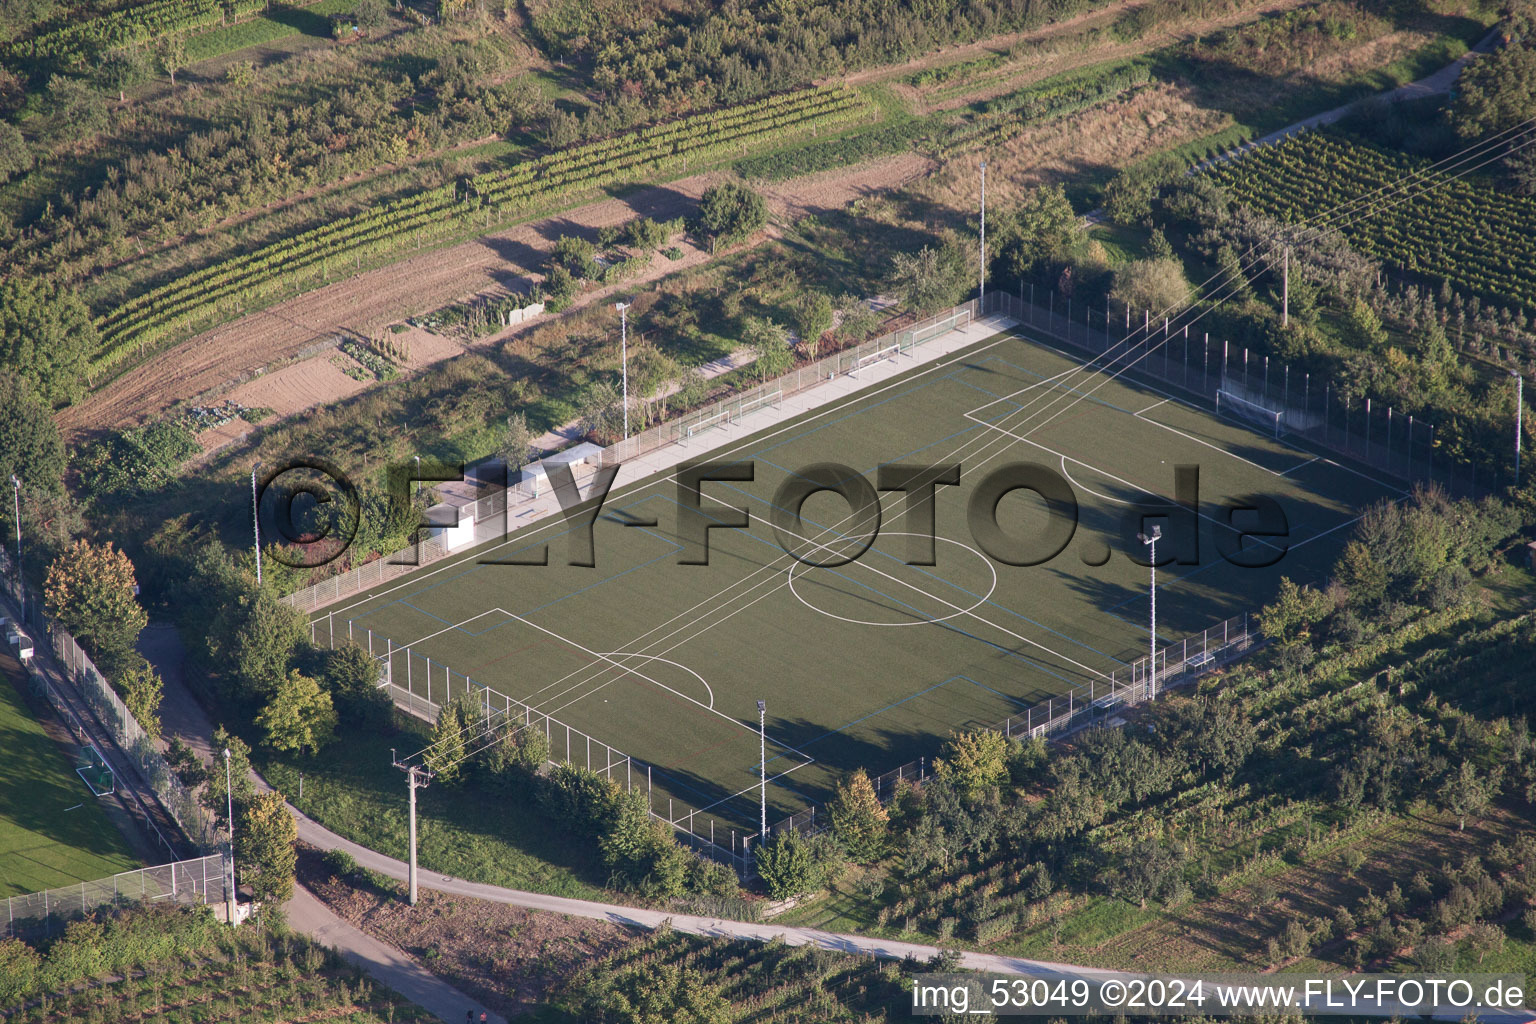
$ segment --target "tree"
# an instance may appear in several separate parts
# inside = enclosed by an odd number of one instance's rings
[[[101,80],[107,87],[118,93],[120,103],[125,102],[125,89],[142,81],[146,71],[144,60],[138,51],[132,48],[124,47],[110,51],[102,57],[99,69]]]
[[[796,331],[802,347],[808,358],[815,359],[819,348],[820,338],[832,326],[833,312],[831,300],[824,292],[809,290],[801,295],[794,305],[794,318]]]
[[[18,128],[6,121],[0,121],[0,184],[30,169],[33,164],[33,157],[24,137]]]
[[[1430,974],[1444,974],[1454,968],[1456,960],[1456,947],[1455,943],[1441,936],[1433,936],[1419,944],[1414,948],[1413,959],[1421,971]]]
[[[1370,305],[1358,298],[1349,304],[1344,321],[1339,328],[1340,340],[1353,350],[1378,354],[1383,353],[1387,346],[1388,336],[1377,314]]]
[[[1154,227],[1150,235],[1147,248],[1152,258],[1169,259],[1175,259],[1176,255],[1172,246],[1166,237],[1161,227]]]
[[[1160,188],[1175,178],[1176,174],[1172,166],[1162,161],[1145,161],[1123,168],[1105,189],[1103,203],[1105,211],[1113,222],[1124,225],[1144,223],[1150,218],[1152,201]]]
[[[1182,878],[1184,854],[1181,848],[1153,840],[1139,840],[1125,856],[1119,873],[1113,885],[1116,894],[1124,898],[1137,901],[1139,906],[1144,908],[1149,898],[1165,899],[1175,891]]]
[[[537,776],[549,758],[550,745],[546,733],[539,729],[522,725],[509,724],[502,727],[485,753],[484,764],[491,777],[509,788],[523,784]]]
[[[1441,808],[1457,818],[1459,831],[1464,831],[1467,818],[1479,815],[1487,808],[1496,792],[1497,787],[1493,780],[1480,774],[1471,760],[1463,760],[1442,786],[1440,793]]]
[[[100,95],[82,79],[60,74],[54,74],[49,77],[46,91],[48,116],[48,135],[58,141],[89,138],[105,128],[107,120],[107,109]]]
[[[331,696],[322,689],[316,680],[294,669],[274,690],[264,708],[256,717],[256,723],[266,731],[266,743],[275,750],[313,753],[334,737],[337,718]]]
[[[1309,586],[1298,586],[1287,577],[1282,576],[1276,600],[1262,608],[1259,618],[1261,632],[1268,638],[1283,643],[1294,641],[1308,634],[1313,626],[1327,618],[1333,609],[1333,601],[1326,593],[1320,592]]]
[[[242,595],[235,612],[243,617],[234,632],[230,653],[234,669],[248,696],[266,697],[286,679],[292,658],[307,634],[305,618],[298,611],[282,603],[270,589],[265,588]]]
[[[1481,965],[1487,955],[1501,953],[1504,948],[1506,935],[1501,927],[1489,922],[1476,922],[1469,927],[1466,936],[1468,948],[1477,958],[1478,964]]]
[[[607,381],[600,381],[590,386],[582,393],[579,403],[579,424],[584,435],[603,438],[613,435],[623,422],[623,410],[621,396],[613,384]]]
[[[100,341],[93,319],[77,294],[56,282],[36,275],[14,275],[0,283],[0,367],[20,376],[46,402],[55,406],[73,401],[82,391],[89,356],[94,353]]]
[[[125,554],[113,548],[111,541],[99,546],[81,538],[62,552],[50,565],[45,581],[44,594],[49,613],[79,640],[87,643],[107,674],[133,650],[139,633],[147,623],[147,615],[136,599],[134,567]]]
[[[180,36],[174,35],[162,40],[156,58],[160,70],[168,76],[174,90],[177,73],[187,66],[188,60],[184,41]]]
[[[866,301],[855,295],[844,295],[839,301],[836,316],[838,334],[854,341],[861,341],[873,334],[883,322],[880,314],[870,307]]]
[[[1478,57],[1465,68],[1457,81],[1450,119],[1462,138],[1471,139],[1519,125],[1536,116],[1536,52],[1523,43],[1504,47],[1491,54]]]
[[[63,445],[56,425],[48,407],[25,380],[13,373],[0,371],[0,481],[8,482],[14,473],[28,489],[53,493],[61,490],[61,480],[66,465]],[[5,518],[10,519],[7,508]]]
[[[893,257],[887,285],[907,307],[918,313],[928,313],[958,303],[970,286],[971,281],[964,255],[951,243],[937,248],[925,245],[916,253],[898,252]]]
[[[628,244],[635,249],[648,250],[659,248],[667,240],[667,232],[665,226],[651,218],[642,216],[630,221],[625,227],[625,237]]]
[[[498,446],[498,452],[505,462],[509,476],[519,471],[532,460],[534,435],[529,427],[524,413],[518,412],[510,415],[507,420],[507,426],[500,439]]]
[[[379,687],[380,665],[360,645],[347,640],[340,647],[328,652],[323,672],[323,678],[337,711],[339,723],[348,726],[376,727],[389,724],[393,703],[387,693]]]
[[[255,797],[244,808],[240,815],[235,840],[235,854],[240,880],[250,888],[256,901],[273,906],[286,902],[293,894],[296,866],[297,825],[287,809],[282,793],[268,792]]]
[[[1063,188],[1059,184],[1033,188],[1025,192],[1017,205],[995,217],[989,237],[989,244],[995,254],[994,261],[1008,278],[1025,278],[1053,268],[1068,261],[1071,253],[1079,247],[1085,236],[1082,220],[1073,210]]]
[[[671,963],[659,962],[628,967],[603,984],[593,1002],[595,1011],[590,1018],[618,1024],[729,1024],[733,1017],[730,1005],[714,986],[708,985],[699,973]]]
[[[755,856],[757,868],[771,897],[780,900],[811,891],[821,884],[822,878],[810,846],[796,829],[787,829],[774,834],[771,839],[757,847]]]
[[[226,81],[237,91],[246,92],[254,86],[256,78],[256,66],[252,60],[233,61],[226,70]]]
[[[145,658],[135,656],[129,666],[120,672],[114,680],[114,687],[121,696],[124,704],[144,731],[154,739],[161,735],[161,724],[158,712],[163,696],[163,682]]]
[[[227,826],[227,809],[231,801],[238,808],[253,795],[254,787],[251,777],[250,746],[220,724],[213,733],[210,745],[214,761],[208,772],[208,787],[203,794],[203,802],[220,826]],[[223,753],[226,749],[230,752],[227,773]],[[226,788],[226,777],[230,784]]]
[[[708,189],[701,195],[698,219],[703,233],[710,237],[712,253],[718,241],[729,243],[743,240],[766,225],[767,215],[766,204],[761,196],[745,186],[732,182],[726,182]]]
[[[880,858],[885,851],[890,817],[881,804],[865,771],[861,768],[840,783],[828,808],[828,813],[834,835],[852,860],[858,863],[870,863]]]
[[[749,317],[744,325],[743,338],[748,347],[755,353],[754,370],[761,382],[783,374],[793,364],[793,358],[785,329],[769,318]]]
[[[1009,756],[1008,741],[1002,733],[994,730],[984,729],[973,732],[953,733],[942,749],[942,757],[934,760],[934,771],[963,794],[969,795],[1001,784],[1009,779],[1008,760]]]
[[[461,778],[466,767],[464,761],[470,749],[469,741],[477,735],[478,709],[472,704],[473,694],[467,693],[449,701],[440,707],[437,719],[431,732],[425,760],[426,764],[440,782],[451,783]]]
[[[1155,317],[1166,311],[1180,308],[1188,302],[1192,292],[1191,286],[1184,273],[1182,265],[1177,259],[1155,258],[1130,262],[1116,270],[1109,295],[1112,302],[1119,306],[1129,305],[1132,310],[1151,310]]]
[[[360,0],[354,9],[352,17],[356,25],[365,32],[369,32],[387,25],[389,21],[389,12],[382,0]]]

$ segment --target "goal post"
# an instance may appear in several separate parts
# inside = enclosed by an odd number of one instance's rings
[[[95,797],[105,797],[115,793],[115,773],[98,748],[88,743],[81,751],[81,763],[75,769]]]
[[[859,371],[876,362],[892,358],[900,354],[902,350],[900,343],[893,343],[857,359],[852,367],[847,371],[849,376],[857,376]]]
[[[1236,392],[1218,388],[1216,394],[1216,410],[1218,414],[1228,416],[1262,428],[1265,432],[1276,438],[1281,438],[1285,429],[1285,410],[1273,409],[1253,401]]]

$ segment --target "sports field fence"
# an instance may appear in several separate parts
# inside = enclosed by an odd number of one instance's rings
[[[672,444],[699,444],[714,427],[727,426],[757,410],[780,405],[789,396],[803,392],[868,365],[872,358],[895,359],[910,355],[916,347],[969,324],[979,314],[973,300],[922,321],[800,366],[781,376],[639,432],[602,451],[600,465],[618,464]],[[424,539],[418,544],[356,566],[284,597],[283,602],[307,613],[411,573],[450,554],[445,545],[433,539]],[[477,524],[490,521],[538,498],[537,482],[526,476],[508,486],[480,482],[479,495],[466,508]]]
[[[1407,483],[1435,482],[1453,496],[1478,496],[1511,481],[1440,454],[1435,425],[1384,403],[1357,396],[1288,363],[1210,335],[1199,322],[1204,312],[1197,308],[1166,317],[1144,310],[1089,306],[1053,291],[1021,283],[1017,294],[997,290],[988,294],[987,314],[1001,313],[1027,328],[1094,358],[1085,365],[1112,373],[1125,370],[1172,387],[1222,415],[1242,421],[1259,433],[1302,441]]]
[[[1120,710],[1153,700],[1169,689],[1184,686],[1248,653],[1264,640],[1250,614],[1243,613],[1158,649],[1155,672],[1148,672],[1152,653],[1085,686],[1037,703],[988,728],[1010,739],[1059,738],[1104,720]],[[884,804],[896,795],[900,783],[921,786],[931,772],[924,757],[870,779],[876,795]],[[818,808],[812,805],[770,826],[770,834],[794,828],[811,835],[831,826],[824,808],[818,821]]]
[[[11,601],[24,608],[24,625],[34,639],[45,636],[54,658],[84,704],[83,714],[88,715],[149,786],[160,808],[169,815],[176,829],[200,851],[212,850],[220,842],[213,817],[173,772],[156,745],[70,633],[45,613],[41,599],[16,576],[9,558],[0,551],[0,578]],[[79,718],[67,695],[60,693],[40,668],[29,668],[34,688],[46,698],[73,733],[81,748],[92,745],[90,725]],[[185,851],[172,842],[156,822],[165,820],[137,798],[138,786],[133,786],[134,799],[125,802],[139,813],[148,828],[172,856]],[[115,763],[110,750],[101,749],[120,781],[125,765]]]
[[[6,937],[34,940],[51,937],[68,923],[103,907],[134,903],[174,903],[187,905],[228,904],[230,869],[226,855],[215,854],[117,873],[110,877],[32,893],[5,898],[4,923]]]

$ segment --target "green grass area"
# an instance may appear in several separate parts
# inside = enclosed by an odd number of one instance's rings
[[[0,656],[4,677],[0,682],[0,761],[0,896],[17,895],[105,877],[140,866],[123,838],[74,769],[77,764],[45,732],[28,707],[18,687],[26,685],[18,664],[8,656]]]
[[[497,795],[495,814],[486,814],[486,792],[481,788],[434,785],[418,792],[418,858],[426,869],[481,882],[575,898],[598,899],[605,895],[600,886],[607,876],[596,849],[585,849],[551,826],[542,813],[515,794]],[[423,732],[408,727],[389,736],[342,732],[315,757],[280,756],[262,751],[257,767],[265,778],[303,812],[334,831],[403,861],[407,856],[408,819],[405,775],[393,767],[393,753],[411,754],[427,743]],[[302,799],[299,795],[299,773],[305,776]]]
[[[193,63],[252,47],[268,44],[296,35],[304,35],[327,39],[331,38],[329,15],[348,11],[356,7],[356,0],[319,0],[319,2],[302,6],[274,3],[269,11],[249,20],[190,37],[186,41],[187,59]]]
[[[1122,529],[1125,505],[1172,493],[1175,465],[1200,465],[1201,537],[1197,564],[1167,567],[1159,580],[1159,635],[1167,641],[1258,605],[1272,594],[1279,575],[1318,580],[1332,563],[1356,508],[1388,492],[1368,479],[1119,379],[1089,393],[1059,379],[1076,361],[1018,338],[997,336],[956,356],[749,439],[705,434],[690,442],[690,457],[754,462],[755,480],[706,484],[707,501],[752,508],[751,530],[711,530],[709,565],[680,565],[676,489],[669,477],[653,478],[612,494],[594,530],[595,569],[569,566],[564,524],[552,520],[332,608],[317,621],[318,637],[373,634],[376,654],[393,644],[393,681],[438,702],[473,680],[547,714],[553,756],[587,764],[586,733],[594,737],[593,766],[609,766],[605,743],[652,766],[657,811],[670,798],[703,810],[723,828],[754,823],[759,755],[755,700],[768,700],[769,814],[784,815],[825,796],[842,773],[863,766],[876,773],[928,754],[949,730],[989,726],[1050,695],[1102,694],[1106,674],[1140,656],[1146,642],[1146,570],[1126,557]],[[806,466],[832,460],[872,481],[881,463],[962,463],[962,486],[938,489],[935,565],[908,565],[910,523],[895,491],[886,496],[883,529],[867,554],[846,566],[812,568],[782,551],[769,520],[777,487]],[[966,502],[986,472],[1014,459],[1037,461],[1070,480],[1082,512],[1071,547],[1045,565],[1017,568],[987,558],[966,526]],[[1237,569],[1216,556],[1221,505],[1252,492],[1274,496],[1290,521],[1292,551],[1265,569]],[[823,492],[804,503],[804,531],[828,545],[843,544],[847,504]],[[997,506],[1007,531],[1027,537],[1045,525],[1044,509],[1017,492]],[[484,564],[481,560],[537,559],[547,543],[549,565]],[[1086,565],[1097,553],[1114,553],[1101,568]]]

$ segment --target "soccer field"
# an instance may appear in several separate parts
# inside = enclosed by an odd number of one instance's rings
[[[1316,581],[1328,571],[1361,508],[1395,489],[1348,467],[1185,405],[1155,388],[1075,371],[1078,360],[1015,334],[1002,334],[835,404],[707,453],[707,433],[694,441],[697,459],[754,464],[754,480],[705,482],[704,502],[748,508],[749,528],[709,530],[709,565],[680,565],[677,484],[667,473],[614,492],[594,528],[595,568],[568,566],[564,523],[557,517],[333,607],[315,618],[319,635],[371,632],[379,655],[387,644],[415,652],[392,660],[393,682],[438,701],[469,678],[577,730],[569,757],[583,763],[584,733],[654,767],[654,807],[663,813],[670,797],[726,823],[756,827],[759,753],[757,699],[767,700],[768,800],[773,821],[825,796],[842,773],[863,766],[875,774],[934,751],[949,731],[991,725],[1053,694],[1088,691],[1148,650],[1148,569],[1127,556],[1140,546],[1121,526],[1132,503],[1169,509],[1178,464],[1199,468],[1198,563],[1164,565],[1158,573],[1159,642],[1178,638],[1269,600],[1281,575]],[[880,492],[881,527],[869,550],[849,564],[814,568],[787,555],[770,519],[779,484],[817,463],[841,463],[874,485],[880,464],[960,464],[960,484],[936,489],[933,565],[908,564],[924,531],[897,490]],[[967,502],[989,472],[1013,462],[1033,462],[1062,476],[1079,503],[1079,524],[1065,550],[1045,564],[1016,567],[989,557],[968,521]],[[1223,507],[1248,494],[1276,501],[1289,524],[1288,551],[1268,568],[1239,568],[1220,556],[1217,542],[1234,537]],[[823,491],[804,501],[798,549],[820,562],[863,536],[843,497]],[[996,521],[1008,536],[1029,537],[1048,523],[1044,502],[1020,489],[996,503]],[[482,564],[528,557],[549,543],[546,566]],[[1246,550],[1273,551],[1278,540],[1249,539]],[[568,751],[557,727],[550,736],[557,759]]]
[[[100,878],[141,866],[75,770],[76,765],[43,730],[26,705],[15,685],[22,677],[16,661],[0,653],[0,761],[0,896],[18,895]]]

